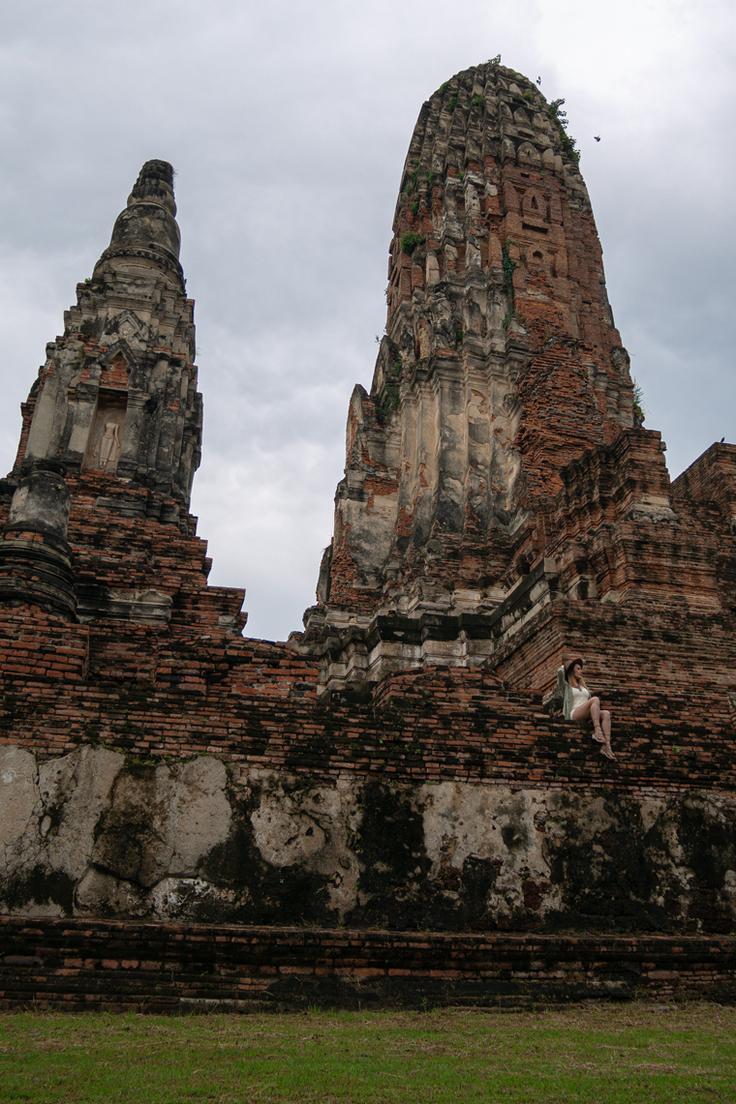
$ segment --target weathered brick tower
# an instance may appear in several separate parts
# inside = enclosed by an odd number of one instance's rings
[[[628,363],[606,299],[600,248],[573,144],[537,88],[517,73],[490,62],[455,76],[423,106],[403,173],[390,256],[387,323],[370,394],[357,387],[349,406],[346,474],[337,491],[334,534],[303,631],[284,644],[243,639],[242,591],[207,586],[209,561],[187,506],[202,432],[192,318],[179,263],[171,166],[146,163],[90,281],[85,280],[28,398],[16,465],[0,486],[0,854],[0,1008],[29,1000],[68,1007],[246,1007],[266,1003],[552,998],[633,994],[736,996],[736,762],[733,745],[736,698],[736,446],[716,444],[671,483],[660,438],[636,419]],[[573,652],[585,654],[589,680],[614,709],[617,762],[603,760],[587,732],[558,718],[549,702],[557,666]]]
[[[491,63],[446,84],[423,106],[405,164],[390,250],[387,323],[370,394],[357,386],[349,408],[346,477],[337,489],[335,534],[322,568],[318,606],[307,614],[307,641],[331,641],[327,685],[363,675],[373,679],[411,656],[395,642],[417,642],[412,661],[481,662],[494,651],[492,614],[544,548],[539,513],[561,487],[561,468],[593,446],[613,441],[633,424],[633,390],[624,351],[606,297],[600,246],[573,145],[537,88]],[[333,636],[346,631],[347,650],[335,661]]]
[[[733,570],[723,566],[723,549],[733,549],[728,506],[719,536],[693,528],[683,483],[671,489],[658,435],[637,425],[628,362],[606,296],[601,250],[575,148],[557,114],[533,83],[491,62],[449,80],[422,108],[404,168],[390,251],[387,322],[370,393],[356,386],[348,413],[346,475],[337,488],[334,535],[319,576],[318,605],[307,611],[301,650],[320,658],[321,685],[332,689],[379,680],[391,671],[435,663],[496,669],[520,687],[548,687],[567,641],[589,639],[606,636],[606,659],[633,646],[631,617],[644,617],[651,634],[650,600],[668,606],[666,638],[674,617],[701,618],[695,639],[688,630],[678,641],[695,652],[710,639],[732,659],[729,627],[711,620],[733,607]],[[556,595],[588,602],[580,627],[560,622],[540,637],[540,617]],[[733,452],[725,448],[699,460],[697,485],[721,485],[725,470],[733,471]],[[627,610],[622,638],[610,620],[621,607]],[[687,681],[692,659],[682,654],[682,677]],[[631,665],[651,666],[640,651]],[[731,678],[723,666],[720,694]]]

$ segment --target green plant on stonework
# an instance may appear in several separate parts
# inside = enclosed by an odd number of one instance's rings
[[[398,407],[400,400],[400,381],[402,370],[402,361],[398,349],[390,342],[390,357],[384,362],[383,381],[377,401],[377,413],[383,421]]]
[[[634,424],[638,427],[643,425],[645,418],[645,411],[643,405],[643,394],[641,386],[634,380],[633,403],[633,410]]]
[[[431,196],[431,190],[434,180],[435,173],[430,170],[423,170],[416,168],[410,174],[404,186],[403,193],[409,195],[417,194],[412,206],[418,209],[420,181],[424,178],[426,187],[428,200]]]
[[[431,209],[432,201],[432,189],[434,181],[434,172],[430,170],[423,173],[419,173],[415,175],[416,183],[417,193],[411,206],[412,213],[416,216],[419,211],[421,201],[421,197],[418,190],[419,186],[419,178],[424,176],[424,181],[425,201],[428,209]]]
[[[424,244],[426,240],[425,236],[414,231],[408,231],[400,237],[400,248],[402,252],[410,256],[419,246]]]
[[[126,754],[125,758],[126,764],[131,769],[156,767],[160,765],[165,757],[155,757],[149,754],[144,755],[138,754]]]
[[[507,290],[513,291],[513,274],[516,267],[516,262],[511,258],[508,241],[502,245],[502,264],[504,276],[504,280]]]
[[[509,243],[504,243],[502,247],[502,264],[504,287],[508,304],[508,308],[502,322],[502,328],[506,332],[514,316],[515,310],[515,292],[513,280],[513,276],[517,265],[510,255]]]
[[[458,94],[454,93],[448,100],[447,105],[449,111],[454,111],[457,105],[458,101]]]
[[[561,127],[565,130],[568,124],[566,111],[562,111],[562,106],[566,102],[564,98],[559,98],[548,103],[548,112],[551,118]]]
[[[472,97],[471,101],[471,105],[478,110],[482,110],[485,105],[485,98],[481,95],[477,94]]]
[[[576,140],[563,131],[561,136],[562,146],[566,153],[575,164],[578,165],[580,160],[580,151],[577,147]]]
[[[464,332],[462,327],[459,323],[455,325],[454,334],[454,342],[456,347],[459,347],[462,343],[464,336]]]
[[[558,128],[561,143],[563,150],[572,161],[577,165],[580,159],[580,152],[577,148],[576,140],[567,132],[568,124],[567,113],[561,109],[565,102],[564,97],[553,101],[548,104],[548,114]]]
[[[418,185],[420,170],[416,167],[409,175],[406,181],[403,191],[407,194],[414,194],[418,189]]]
[[[387,378],[382,389],[378,405],[378,409],[379,417],[384,420],[398,408],[400,399],[400,390],[399,383],[395,380]]]
[[[504,282],[504,286],[508,301],[511,314],[513,314],[515,302],[515,294],[513,280],[514,272],[517,266],[515,261],[511,257],[509,249],[509,243],[504,243],[502,249],[502,265]]]

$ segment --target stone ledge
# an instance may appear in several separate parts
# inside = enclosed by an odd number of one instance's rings
[[[34,1007],[69,1011],[98,1010],[159,1012],[276,1010],[314,1005],[346,1007],[443,1005],[516,1006],[563,1003],[591,999],[619,1000],[632,999],[736,1001],[736,936],[586,935],[504,932],[480,934],[194,924],[0,917],[3,951],[0,957],[0,1010]]]

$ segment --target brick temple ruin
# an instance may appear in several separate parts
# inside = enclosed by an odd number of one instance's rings
[[[23,407],[16,463],[0,487],[0,843],[0,1008],[31,1002],[68,1008],[243,1008],[314,1003],[535,1000],[630,995],[736,997],[736,916],[736,445],[714,444],[677,479],[669,480],[660,435],[639,423],[628,362],[607,301],[599,240],[573,144],[535,84],[492,61],[456,75],[423,104],[404,168],[390,247],[387,324],[369,393],[358,385],[349,405],[345,476],[337,488],[334,533],[319,574],[317,601],[285,644],[244,638],[243,591],[207,585],[210,560],[188,506],[200,454],[202,407],[194,361],[193,303],[185,295],[170,165],[158,160],[145,164],[90,280],[83,282]],[[551,697],[558,665],[575,653],[586,657],[586,677],[614,708],[616,763],[604,759],[587,731],[562,720]]]

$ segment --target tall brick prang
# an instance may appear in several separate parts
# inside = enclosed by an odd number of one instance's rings
[[[593,445],[609,442],[634,424],[633,391],[627,360],[606,296],[600,244],[574,146],[560,122],[558,104],[548,104],[534,83],[491,61],[448,80],[422,107],[403,171],[389,256],[388,315],[370,393],[357,386],[349,405],[345,478],[337,488],[334,535],[319,578],[318,605],[306,614],[307,649],[323,655],[326,640],[361,629],[374,636],[388,614],[424,621],[424,638],[435,637],[440,658],[457,631],[448,618],[492,613],[506,597],[519,571],[541,552],[536,515],[561,487],[560,469]],[[331,684],[341,677],[334,663]]]

